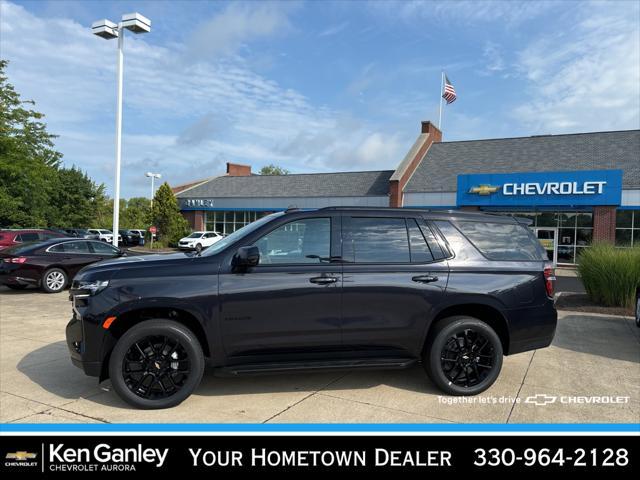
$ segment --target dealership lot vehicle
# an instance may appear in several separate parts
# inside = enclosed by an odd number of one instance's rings
[[[42,242],[32,242],[11,247],[0,251],[0,282],[12,289],[24,289],[30,286],[41,287],[46,293],[56,293],[68,286],[72,278],[82,267],[101,260],[114,258],[123,254],[119,249],[100,241],[84,240],[68,238],[64,239],[52,239]]]
[[[70,287],[74,315],[67,328],[67,341],[73,363],[90,375],[110,379],[117,393],[130,404],[143,408],[163,408],[176,405],[188,397],[200,382],[206,361],[222,374],[231,376],[309,370],[408,368],[421,362],[432,381],[444,392],[455,395],[475,395],[489,388],[499,376],[504,356],[548,346],[554,337],[557,315],[552,301],[554,277],[543,248],[525,225],[511,217],[450,211],[436,212],[403,209],[329,208],[312,211],[295,210],[269,215],[233,233],[199,255],[181,253],[114,260],[82,269]]]
[[[144,233],[140,230],[119,230],[120,237],[122,238],[122,244],[125,246],[136,246],[141,244],[141,238],[144,238]]]
[[[93,235],[97,235],[99,240],[109,243],[113,243],[113,233],[111,230],[101,229],[89,229],[88,232]],[[122,236],[118,233],[118,243],[122,243]]]
[[[90,233],[87,229],[77,228],[67,228],[63,231],[70,237],[89,239],[95,240],[99,239],[99,235]]]
[[[13,230],[0,230],[0,250],[14,245],[18,245],[27,242],[34,242],[46,240],[52,238],[63,238],[68,235],[46,229],[17,229]]]
[[[223,238],[223,236],[213,231],[197,231],[184,238],[180,239],[178,245],[180,249],[187,250],[195,250],[199,252],[208,247],[214,244]]]

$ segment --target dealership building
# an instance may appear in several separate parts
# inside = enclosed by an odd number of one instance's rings
[[[253,174],[250,166],[227,163],[227,173],[174,188],[182,213],[195,230],[205,229],[227,234],[265,214],[290,208],[320,208],[328,206],[385,206],[413,208],[478,210],[526,217],[551,258],[558,264],[574,264],[581,251],[594,241],[610,241],[621,247],[640,245],[640,130],[616,131],[478,140],[443,142],[441,132],[430,122],[422,122],[421,132],[403,159],[391,170],[262,176]]]

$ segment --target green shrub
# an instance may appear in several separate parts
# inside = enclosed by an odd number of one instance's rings
[[[607,306],[613,306],[631,308],[635,305],[635,293],[640,283],[640,247],[628,248],[616,248],[612,245],[607,243],[599,243],[585,249],[579,258],[578,272],[588,295],[592,301]]]

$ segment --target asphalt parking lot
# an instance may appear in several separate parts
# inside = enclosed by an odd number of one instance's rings
[[[502,423],[573,422],[640,422],[640,332],[631,318],[569,312],[561,312],[556,339],[551,347],[506,358],[500,378],[491,389],[476,397],[440,397],[420,367],[399,371],[377,371],[305,374],[234,378],[218,378],[206,373],[201,385],[191,397],[178,407],[160,411],[141,411],[130,408],[111,391],[104,391],[94,378],[87,377],[69,361],[63,333],[71,311],[67,292],[52,295],[33,290],[15,292],[0,286],[0,422],[42,423],[133,422],[175,423],[182,422],[220,423],[307,422],[427,423],[440,422]],[[598,400],[587,400],[592,396],[605,397]]]

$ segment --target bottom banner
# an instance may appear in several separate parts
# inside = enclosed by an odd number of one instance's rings
[[[475,473],[503,470],[527,472],[575,471],[586,472],[633,472],[637,437],[621,436],[427,436],[415,435],[407,436],[349,435],[337,436],[280,435],[276,436],[41,436],[1,436],[2,473],[29,473],[53,476],[86,473],[101,475],[135,473],[174,473],[196,476],[214,473],[269,472],[277,473],[322,471],[327,472],[389,472],[400,471],[421,474],[428,472]]]

